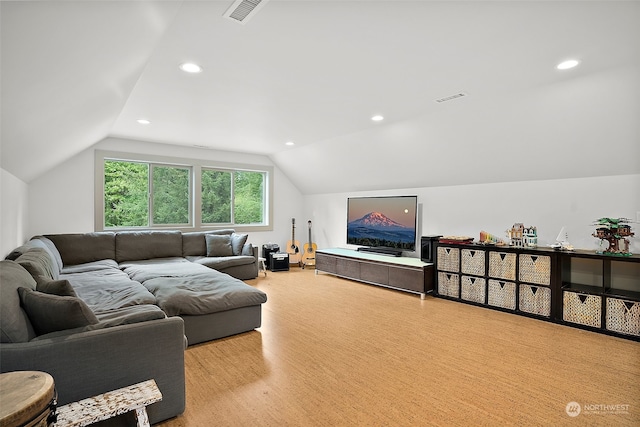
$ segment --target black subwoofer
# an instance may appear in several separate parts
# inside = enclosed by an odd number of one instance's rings
[[[435,261],[434,247],[435,247],[434,243],[437,242],[441,235],[434,235],[430,236],[422,236],[420,246],[420,257],[423,262],[434,263]]]

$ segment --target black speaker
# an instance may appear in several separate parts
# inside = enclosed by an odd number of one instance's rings
[[[435,252],[434,254],[435,247],[434,243],[442,236],[440,235],[434,235],[430,236],[421,236],[420,254],[420,258],[423,262],[430,263],[435,263]]]
[[[275,253],[271,252],[273,253],[269,253],[269,262],[270,270],[275,272],[280,271],[289,271],[289,253]]]
[[[272,253],[276,253],[280,251],[279,245],[271,243],[267,244],[263,244],[262,249],[262,258],[264,258],[267,264],[267,269],[271,270],[271,266],[270,255]]]

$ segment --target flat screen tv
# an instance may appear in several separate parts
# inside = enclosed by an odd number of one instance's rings
[[[368,250],[400,256],[402,251],[415,251],[416,245],[417,219],[417,196],[380,196],[376,197],[369,197],[347,198],[347,243],[360,246],[359,250]]]

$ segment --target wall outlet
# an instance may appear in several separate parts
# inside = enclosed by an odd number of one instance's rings
[[[640,211],[637,211],[637,215],[636,222],[640,223]]]

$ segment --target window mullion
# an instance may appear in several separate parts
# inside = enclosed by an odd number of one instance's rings
[[[191,216],[195,228],[200,228],[202,225],[202,178],[201,180],[202,169],[200,165],[194,165],[192,168],[192,172],[191,187],[190,193],[192,196],[192,200],[191,205],[193,210]]]
[[[231,174],[230,193],[230,214],[231,226],[235,226],[236,222],[235,217],[235,186],[236,172],[232,170]]]
[[[149,208],[148,219],[149,227],[154,227],[153,214],[154,210],[153,195],[153,176],[154,164],[150,163],[148,165],[149,169],[148,180],[148,204]]]

